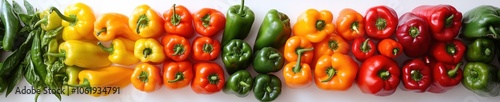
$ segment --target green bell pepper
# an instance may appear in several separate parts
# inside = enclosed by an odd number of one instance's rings
[[[264,20],[261,25],[256,38],[254,46],[254,50],[259,50],[265,47],[273,47],[277,49],[278,49],[284,45],[287,40],[291,35],[290,19],[287,15],[274,9],[270,9],[272,10],[269,10],[264,19]]]
[[[68,80],[65,80],[65,85],[63,87],[63,91],[65,91],[64,94],[70,96],[68,95],[72,94],[72,91],[71,90],[75,87],[71,87],[71,85],[79,85],[79,80],[78,80],[79,78],[78,77],[79,73],[82,69],[78,67],[74,66],[70,66],[66,68],[66,76],[67,74],[66,79]]]
[[[233,39],[240,39],[244,40],[248,35],[251,29],[253,23],[255,19],[254,14],[254,13],[249,7],[245,6],[244,5],[244,0],[241,0],[241,5],[234,5],[230,7],[229,8],[226,15],[226,19],[225,30],[224,30],[222,39],[221,43],[222,45],[226,45],[228,43]]]
[[[224,88],[223,87],[223,92],[229,94],[234,94],[239,97],[245,97],[249,94],[252,89],[253,81],[253,79],[250,73],[246,70],[239,70],[231,75],[226,82]]]
[[[471,62],[479,62],[490,63],[493,59],[495,55],[496,51],[495,42],[492,40],[488,38],[479,38],[475,40],[470,44],[469,44],[467,49],[466,52],[467,55],[466,56],[467,60]]]
[[[253,67],[255,71],[259,73],[266,74],[272,72],[276,72],[282,69],[284,64],[284,59],[283,54],[280,53],[277,49],[270,47],[264,47],[256,52],[254,58],[253,63]]]
[[[272,74],[259,74],[259,75],[255,77],[254,85],[253,88],[254,96],[260,101],[271,101],[275,100],[279,96],[281,92],[282,86],[281,80],[276,76]]]
[[[497,96],[499,93],[500,89],[497,77],[497,72],[495,67],[491,65],[481,62],[468,62],[465,67],[464,70],[463,74],[464,78],[463,77],[462,83],[467,89],[481,96]]]
[[[483,5],[472,9],[466,12],[463,17],[462,21],[463,23],[461,31],[462,32],[461,37],[470,40],[483,37],[487,37],[495,39],[500,39],[500,9],[496,7],[489,5]]]
[[[221,53],[222,62],[224,63],[226,70],[229,74],[231,74],[239,70],[243,70],[247,68],[251,63],[252,54],[252,50],[249,44],[246,42],[242,40],[238,39],[233,39],[225,45],[223,46],[222,55]]]

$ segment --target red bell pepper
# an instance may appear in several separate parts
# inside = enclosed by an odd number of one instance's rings
[[[371,57],[363,62],[361,66],[361,68],[358,73],[357,80],[358,86],[363,93],[372,94],[379,96],[387,96],[393,94],[398,86],[400,81],[400,70],[396,62],[392,59],[388,57],[381,55],[378,55]]]
[[[428,92],[437,93],[441,93],[445,92],[450,89],[451,89],[460,83],[463,77],[463,73],[460,67],[461,66],[461,62],[456,65],[452,65],[440,62],[436,62],[432,67],[433,79],[434,81],[429,88]]]
[[[380,6],[376,6],[368,9],[365,15],[364,21],[365,23],[365,29],[367,36],[371,38],[380,39],[389,38],[396,30],[396,28],[398,24],[398,17],[396,12],[391,8],[387,6],[381,5]]]
[[[396,37],[398,41],[403,47],[405,55],[412,58],[417,58],[422,56],[426,54],[428,51],[430,47],[432,38],[429,31],[428,24],[426,21],[419,17],[411,13],[404,13],[399,19],[400,23],[399,21],[398,27],[396,33]]]
[[[432,33],[433,38],[439,41],[448,41],[452,40],[457,36],[460,29],[462,25],[462,13],[456,10],[453,6],[449,5],[421,5],[423,6],[419,6],[412,10],[412,13],[422,18],[427,21],[432,32],[431,35]]]
[[[433,58],[435,58],[437,61],[446,63],[451,64],[456,64],[460,62],[466,50],[466,48],[464,44],[459,40],[457,39],[453,39],[455,40],[444,42],[437,42],[431,47],[431,51]]]
[[[358,37],[360,38],[356,38],[354,41],[351,49],[353,54],[358,61],[363,61],[374,55],[376,55],[375,54],[377,47],[373,42],[373,41],[368,38],[368,39],[363,38],[365,37]]]
[[[189,10],[184,6],[182,5],[178,5],[174,4],[171,9],[168,10],[163,13],[163,17],[165,20],[164,28],[165,28],[166,33],[178,35],[190,39],[194,34],[193,19],[191,14]]]
[[[433,81],[431,70],[431,69],[425,62],[420,59],[410,59],[406,61],[402,69],[402,82],[404,86],[404,90],[420,92],[425,92],[429,87]]]

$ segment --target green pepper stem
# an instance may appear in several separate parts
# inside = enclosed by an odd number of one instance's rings
[[[328,67],[326,71],[328,78],[324,80],[320,81],[323,82],[327,82],[331,80],[332,80],[335,75],[337,71],[331,66],[329,67]]]
[[[269,59],[272,59],[280,57],[281,56],[277,53],[273,53],[269,55]]]
[[[413,38],[416,38],[420,33],[419,29],[417,27],[413,26],[411,26],[409,31],[409,35]]]
[[[386,19],[380,17],[378,18],[377,19],[375,25],[376,26],[378,30],[384,30],[386,28],[387,24],[387,23]]]
[[[210,84],[215,84],[219,83],[219,76],[218,75],[214,73],[214,74],[209,75],[208,78]]]
[[[316,26],[315,26],[317,30],[317,31],[321,31],[325,28],[326,24],[327,23],[323,20],[317,20],[316,22]]]
[[[115,45],[111,44],[110,47],[106,47],[100,42],[98,42],[97,45],[103,50],[109,53],[113,53],[114,49],[113,46]]]
[[[455,77],[458,71],[458,70],[460,67],[462,63],[463,62],[461,62],[457,64],[454,69],[450,70],[447,72],[448,76],[452,78]]]
[[[245,4],[244,6],[245,1],[243,0],[241,0],[241,6],[238,13],[241,17],[244,13],[245,15],[244,10]]]
[[[351,25],[351,29],[355,31],[355,32],[359,34],[360,32],[358,28],[359,22],[357,21],[353,22]]]
[[[37,26],[42,24],[43,23],[47,23],[48,21],[47,17],[45,17],[39,20],[39,21],[34,24],[34,26]]]
[[[145,83],[147,83],[149,79],[148,76],[149,76],[147,72],[144,71],[143,70],[137,78],[142,82]]]
[[[146,14],[142,14],[144,15],[139,16],[136,26],[136,30],[137,34],[140,34],[140,28],[145,27],[149,21],[149,20]]]
[[[271,93],[272,89],[268,84],[265,88],[267,93]]]
[[[101,33],[106,32],[107,32],[107,28],[105,27],[101,29],[96,32],[96,34],[98,37]]]
[[[360,49],[361,49],[362,52],[367,53],[371,50],[371,48],[368,43],[370,39],[368,37],[362,44]]]
[[[212,44],[207,44],[209,43],[203,45],[203,51],[206,53],[211,53],[213,51],[213,47]]]
[[[454,15],[452,15],[448,17],[445,22],[445,26],[448,27],[452,26],[454,17]]]
[[[490,48],[486,48],[484,51],[485,55],[487,56],[491,56],[492,54],[491,55],[492,51]]]
[[[499,38],[498,37],[498,35],[494,27],[495,26],[489,26],[490,33],[491,32],[494,34],[487,34],[490,36],[495,39]]]
[[[176,56],[184,54],[185,49],[183,45],[179,44],[176,44],[173,49],[174,51],[173,57],[174,56]]]
[[[176,14],[176,6],[175,8],[176,4],[173,4],[172,8],[173,8],[172,16],[171,21],[171,23],[175,26],[177,26],[180,22],[180,18],[178,14]]]
[[[244,87],[249,87],[251,86],[247,83],[243,81],[240,81],[239,84],[240,85]]]
[[[447,53],[451,55],[455,55],[456,51],[456,47],[455,44],[447,44],[446,47]]]
[[[55,7],[50,7],[49,12],[49,13],[54,12],[63,20],[67,21],[68,22],[76,22],[76,18],[69,17],[64,15]]]
[[[300,72],[301,68],[301,65],[300,67],[301,63],[301,57],[304,52],[310,51],[314,49],[315,48],[306,48],[308,49],[301,48],[297,48],[296,52],[298,56],[296,64],[292,70],[294,70],[292,71],[296,73]]]
[[[81,83],[83,84],[76,85],[64,84],[71,87],[91,87],[90,84],[90,83],[87,78],[84,78],[83,82]]]
[[[168,83],[173,83],[178,82],[184,80],[184,76],[181,72],[177,72],[174,80],[168,80]]]
[[[144,58],[148,58],[147,57],[152,54],[152,49],[150,48],[146,48],[143,50],[143,54]]]
[[[211,18],[210,14],[207,14],[205,15],[201,18],[202,24],[205,28],[206,27],[210,26],[210,22]]]
[[[379,71],[378,74],[378,76],[384,80],[387,80],[389,78],[390,74],[390,72],[386,70],[382,70],[384,71]]]
[[[328,43],[329,47],[331,50],[335,50],[338,49],[339,45],[338,47],[338,43],[337,40],[329,40]]]
[[[411,70],[410,74],[411,74],[412,77],[411,78],[415,81],[420,81],[421,80],[423,76],[420,72],[419,70]]]
[[[397,55],[399,52],[399,48],[393,48],[393,55]]]

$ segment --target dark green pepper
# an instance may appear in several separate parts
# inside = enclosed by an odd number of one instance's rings
[[[265,47],[260,50],[258,50],[255,54],[253,62],[253,67],[256,72],[264,74],[272,72],[276,72],[282,69],[284,64],[284,59],[283,54],[280,53],[277,49],[270,47]]]
[[[245,6],[244,5],[244,0],[241,0],[241,5],[234,5],[230,7],[229,8],[226,15],[226,21],[225,28],[221,42],[221,45],[225,45],[231,41],[233,39],[240,39],[244,40],[248,35],[252,27],[252,25],[255,19],[254,14],[254,13],[249,7]]]
[[[17,35],[18,31],[21,29],[21,25],[18,18],[17,17],[13,10],[11,5],[7,0],[3,0],[1,6],[1,13],[0,17],[5,28],[4,30],[5,30],[4,36],[2,42],[2,46],[4,50],[9,51],[13,51],[14,49],[15,42]]]
[[[500,39],[500,9],[496,7],[489,5],[483,5],[472,9],[466,12],[463,17],[462,21],[463,23],[461,31],[461,37],[470,40],[483,37],[487,37],[495,39]]]
[[[245,97],[249,94],[252,89],[253,81],[254,81],[250,73],[246,70],[239,70],[231,75],[226,82],[224,88],[223,87],[223,92],[229,94],[234,94],[239,97]]]
[[[497,77],[497,72],[495,67],[491,65],[481,62],[468,62],[465,67],[464,70],[463,74],[464,78],[463,77],[462,83],[467,89],[481,96],[497,96],[499,93],[500,89]]]
[[[253,87],[253,91],[256,98],[260,101],[271,101],[275,100],[279,96],[281,92],[282,86],[281,80],[276,76],[272,74],[259,74],[259,75],[255,77],[255,79]]]
[[[468,61],[473,62],[479,62],[490,63],[493,59],[495,55],[496,51],[495,42],[492,40],[488,38],[479,38],[473,41],[470,45],[469,43],[466,53],[466,57]]]
[[[231,74],[239,70],[243,70],[247,68],[251,63],[252,54],[252,50],[249,44],[246,42],[242,40],[238,39],[234,39],[230,41],[230,42],[223,46],[222,55],[221,53],[222,62],[224,63],[226,70],[229,74]]]
[[[264,19],[264,20],[261,25],[256,38],[254,46],[254,50],[259,50],[265,47],[273,47],[277,49],[278,49],[284,45],[287,40],[291,35],[290,19],[287,15],[274,9],[270,9],[272,10],[269,10]]]

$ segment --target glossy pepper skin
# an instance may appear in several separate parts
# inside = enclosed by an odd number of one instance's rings
[[[1,20],[4,28],[4,30],[2,33],[3,37],[2,42],[2,49],[6,50],[7,51],[14,51],[15,39],[18,36],[16,36],[20,29],[22,29],[21,24],[19,21],[19,19],[15,13],[14,14],[15,11],[12,6],[7,0],[3,0],[1,3],[1,9],[2,9],[0,13],[0,22]]]
[[[148,63],[141,63],[137,65],[136,65],[134,70],[130,78],[132,84],[137,90],[147,92],[152,92],[160,88],[162,84],[161,69],[155,66]]]
[[[253,69],[257,72],[263,74],[271,73],[272,72],[276,72],[280,71],[283,67],[284,63],[284,58],[282,53],[280,53],[280,51],[274,48],[270,47],[265,47],[261,49],[255,52],[255,53],[253,61]]]
[[[253,56],[252,50],[249,44],[246,42],[242,40],[238,39],[233,39],[225,45],[224,44],[222,52],[221,57],[227,72],[230,74],[231,74],[239,70],[243,70],[247,68],[251,63],[252,59],[252,54]]]
[[[260,101],[272,101],[279,97],[281,93],[282,88],[282,84],[280,79],[276,76],[272,74],[258,74],[254,79],[253,91],[255,98],[259,100]]]
[[[191,45],[189,41],[189,40],[184,37],[178,35],[174,35],[170,34],[165,36],[161,39],[163,41],[161,42],[164,48],[165,54],[167,57],[176,61],[181,61],[187,59],[191,53]]]
[[[135,40],[133,41],[140,39],[141,37],[133,32],[133,31],[129,29],[128,22],[128,17],[122,14],[116,13],[105,13],[99,16],[94,24],[94,33],[93,35],[100,41],[110,41],[114,39],[116,37],[123,37],[128,39]]]
[[[137,6],[133,11],[133,12],[128,21],[128,25],[133,32],[143,38],[157,38],[163,35],[165,31],[164,28],[164,22],[165,22],[158,12],[149,6],[145,4],[144,4]]]
[[[352,52],[355,58],[359,61],[364,61],[369,58],[375,55],[377,50],[377,47],[371,39],[367,38],[359,37],[361,38],[356,38],[353,42],[352,48]]]
[[[233,39],[239,39],[244,40],[248,35],[250,31],[255,18],[254,12],[248,7],[244,5],[244,0],[241,0],[241,5],[234,5],[230,7],[229,8],[226,14],[226,22],[221,43],[223,46],[230,42]]]
[[[96,20],[96,18],[91,7],[83,3],[78,2],[67,6],[64,10],[64,14],[61,13],[57,8],[53,7],[50,8],[49,12],[55,11],[62,20],[61,25],[64,27],[62,35],[63,40],[67,41],[68,40],[80,40],[93,41],[98,40],[93,36],[94,23]]]
[[[464,87],[473,92],[481,96],[485,96],[486,97],[488,96],[493,97],[498,95],[499,93],[500,88],[497,76],[498,72],[497,74],[498,69],[491,65],[485,63],[479,62],[469,62],[465,65],[464,70],[462,83]]]
[[[378,48],[377,48],[380,54],[391,58],[395,58],[402,54],[403,50],[403,49],[402,45],[398,42],[392,39],[388,38],[381,40],[378,45]]]
[[[221,91],[225,84],[224,72],[222,68],[216,63],[212,62],[199,62],[201,63],[197,63],[194,65],[195,71],[194,69],[195,75],[193,81],[191,84],[191,89],[197,93],[198,94],[212,94]]]
[[[70,90],[72,90],[75,88],[70,86],[71,85],[77,85],[79,84],[79,80],[78,80],[79,78],[78,77],[81,70],[82,72],[82,69],[78,67],[74,66],[70,66],[65,68],[67,69],[65,70],[68,81],[67,79],[66,84],[68,85],[63,85],[62,87],[65,95],[69,96],[70,95],[74,93]]]
[[[291,88],[301,88],[308,87],[311,83],[312,77],[311,73],[311,69],[308,63],[303,63],[301,60],[301,58],[305,52],[312,52],[310,51],[314,49],[312,48],[308,48],[306,49],[299,49],[295,50],[295,54],[296,53],[298,57],[296,60],[296,61],[289,62],[289,63],[285,65],[283,72],[284,77],[286,85],[290,87]]]
[[[166,32],[166,33],[173,34],[181,36],[188,38],[192,37],[194,34],[194,29],[192,23],[193,23],[193,19],[191,14],[189,10],[185,7],[182,5],[178,5],[174,4],[171,9],[168,10],[163,13],[163,17],[165,21],[164,27]]]
[[[277,9],[272,9],[267,12],[267,13],[259,29],[255,42],[254,46],[254,50],[259,50],[265,47],[272,47],[278,49],[282,47],[285,43],[286,41],[291,35],[292,29],[291,31],[290,21],[289,17],[285,14],[276,10]]]
[[[40,22],[40,25],[43,30],[48,31],[55,29],[61,26],[62,19],[57,15],[58,14],[54,12],[50,12],[48,8],[47,10],[45,10],[41,12],[40,12],[39,16],[41,19],[36,23]]]
[[[432,67],[433,79],[434,81],[429,88],[428,92],[437,93],[443,93],[451,89],[460,83],[463,77],[463,73],[461,68],[459,67],[463,64],[461,63],[455,65],[453,64],[448,64],[441,62],[431,62],[430,65],[431,69]]]
[[[349,48],[350,48],[349,43],[345,41],[342,37],[334,33],[335,34],[331,34],[326,38],[322,41],[318,43],[314,43],[313,45],[315,49],[314,50],[314,55],[313,60],[311,65],[312,69],[315,69],[316,63],[318,60],[318,59],[324,55],[332,55],[335,53],[348,54]]]
[[[427,91],[428,87],[429,88],[433,81],[432,73],[432,69],[421,59],[408,59],[403,66],[401,70],[402,78],[402,82],[404,86],[404,88],[402,89],[409,91],[414,91],[419,93]]]
[[[330,11],[326,10],[323,10],[319,11],[315,9],[308,9],[298,17],[297,23],[295,23],[293,27],[293,31],[294,35],[301,36],[313,43],[316,43],[321,41],[327,37],[327,35],[328,35],[335,32],[335,25],[332,23],[333,19],[333,15]]]
[[[500,39],[500,25],[497,24],[500,22],[500,8],[494,6],[488,5],[482,5],[474,8],[466,12],[463,16],[464,16],[462,20],[463,23],[461,31],[460,37],[465,39],[472,40],[477,38],[486,37],[496,39]]]
[[[190,61],[186,60],[187,61],[183,61],[175,62],[176,61],[169,62],[165,62],[163,65],[163,79],[164,85],[168,88],[173,89],[177,89],[185,87],[189,85],[193,79],[194,76],[193,67],[192,63]]]
[[[365,32],[365,23],[361,14],[354,10],[350,8],[346,8],[342,10],[341,10],[339,14],[339,16],[336,22],[337,28],[336,30],[345,40],[350,41],[356,39],[356,38],[364,36]]]
[[[453,40],[445,42],[437,42],[433,45],[431,47],[431,52],[430,52],[435,59],[440,62],[443,62],[451,64],[456,64],[460,62],[466,50],[466,48],[462,41],[456,39],[454,40]]]
[[[138,63],[140,60],[134,56],[134,49],[135,41],[123,38],[119,37],[121,38],[115,38],[111,43],[110,47],[106,47],[101,43],[99,41],[98,45],[99,47],[110,54],[108,57],[108,58],[112,63],[124,65],[132,65]]]
[[[424,56],[429,50],[431,45],[432,38],[429,30],[427,22],[423,19],[411,13],[404,13],[399,19],[399,23],[397,27],[396,34],[397,41],[401,44],[404,50],[402,51],[406,54],[405,55],[412,58],[416,58]]]
[[[211,61],[217,59],[221,51],[221,46],[218,40],[210,38],[211,37],[198,37],[193,40],[192,51],[193,49],[192,54],[191,56],[193,60],[204,61]]]
[[[165,54],[163,50],[164,49],[162,45],[159,42],[152,38],[145,38],[137,40],[134,46],[134,55],[135,57],[140,59],[141,62],[145,62],[160,63],[164,61],[166,57],[165,58]]]
[[[231,75],[226,82],[224,88],[223,87],[223,92],[227,94],[233,94],[239,97],[245,97],[249,94],[252,89],[253,81],[254,81],[253,78],[250,73],[246,70],[239,70]]]
[[[366,35],[371,38],[380,39],[388,38],[395,33],[398,23],[398,16],[394,9],[390,7],[383,5],[378,5],[380,6],[375,6],[368,9],[365,15],[364,19],[365,25]]]
[[[211,37],[217,34],[223,29],[224,29],[226,23],[226,19],[223,13],[215,9],[209,8],[203,8],[196,13],[192,15],[193,19],[194,26],[197,33],[204,36]]]
[[[332,55],[325,55],[320,58],[316,64],[316,67],[314,73],[315,78],[314,79],[316,86],[321,89],[326,90],[335,90],[344,91],[349,89],[355,81],[358,69],[358,65],[350,56],[343,54],[339,53],[335,53]]]
[[[123,88],[130,84],[131,83],[130,76],[132,75],[133,71],[132,69],[128,68],[113,66],[109,66],[111,67],[107,67],[93,70],[83,70],[79,73],[78,77],[80,82],[78,83],[80,84],[75,86],[92,88],[95,87],[102,87],[100,88],[109,87],[118,87]],[[88,94],[95,97],[97,97],[102,95],[106,96],[110,94],[107,92],[101,92],[103,93],[95,92],[97,93]]]
[[[59,53],[48,53],[49,56],[64,57],[64,63],[68,66],[76,66],[84,68],[88,68],[92,69],[104,67],[111,65],[111,61],[107,58],[109,56],[108,52],[107,52],[103,50],[98,46],[96,44],[84,41],[76,40],[69,40],[64,42],[59,45]]]
[[[432,37],[438,41],[448,41],[452,40],[457,36],[460,29],[462,25],[462,13],[456,10],[453,6],[449,5],[422,5],[413,9],[411,12],[416,15],[428,22]]]
[[[314,49],[312,43],[305,38],[306,37],[298,36],[293,36],[289,38],[285,44],[283,53],[285,58],[287,62],[290,62],[297,61],[299,58],[297,51],[300,50],[308,50],[302,53],[300,60],[303,62],[301,63],[311,63],[313,59],[314,53],[312,50]]]
[[[475,39],[472,43],[469,44],[465,53],[466,53],[466,57],[468,61],[473,62],[479,62],[490,63],[493,59],[495,55],[497,48],[496,50],[495,42],[492,40],[488,38],[477,38],[479,39]]]
[[[393,94],[396,90],[396,89],[400,82],[400,77],[401,73],[399,68],[396,62],[392,59],[388,57],[381,55],[378,55],[371,57],[363,62],[357,76],[357,84],[362,92],[365,93],[369,94],[373,94],[377,96],[387,96]]]

